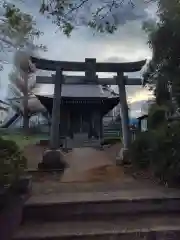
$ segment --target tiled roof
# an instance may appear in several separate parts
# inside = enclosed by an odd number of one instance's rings
[[[113,94],[111,90],[110,92],[110,89],[106,89],[99,85],[84,84],[80,85],[81,84],[76,85],[74,85],[66,84],[62,85],[62,96],[65,97],[91,97],[98,98],[96,97],[109,98],[117,98],[117,95]],[[52,98],[54,93],[54,85],[52,84],[42,84],[33,91],[35,95],[43,96]]]
[[[95,98],[100,97],[105,98],[109,98],[109,99],[119,97],[112,90],[105,87],[103,87],[99,85],[81,84],[83,85],[70,85],[66,84],[62,86],[62,96],[65,97],[70,97],[74,98],[79,97],[87,98],[90,97]],[[34,94],[38,96],[42,96],[46,97],[53,98],[54,90],[54,85],[48,84],[40,84],[40,87],[37,86],[35,90],[33,90]],[[44,107],[37,98],[33,95],[29,97],[29,102],[28,100],[29,109],[31,112],[35,112],[44,111]],[[20,98],[12,98],[11,101],[15,107],[16,106],[22,110],[23,106],[23,100],[22,102],[23,97],[18,97]]]

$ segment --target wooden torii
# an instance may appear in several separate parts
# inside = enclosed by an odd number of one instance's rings
[[[42,59],[31,57],[31,61],[35,65],[37,69],[52,71],[55,71],[56,73],[54,77],[43,77],[37,76],[37,83],[46,84],[50,84],[54,83],[54,96],[53,100],[52,121],[50,136],[50,149],[55,152],[59,147],[60,112],[61,96],[61,92],[62,84],[84,84],[88,83],[102,85],[117,85],[119,90],[119,94],[121,115],[122,128],[123,138],[123,147],[120,154],[120,158],[122,159],[126,158],[130,144],[131,140],[129,128],[129,124],[128,107],[126,95],[125,85],[141,85],[143,81],[139,78],[129,78],[123,75],[124,73],[135,72],[140,71],[145,64],[146,60],[136,62],[120,63],[97,63],[95,58],[86,58],[84,62],[53,61],[53,60]],[[108,72],[117,74],[112,78],[98,78],[96,72]],[[72,71],[85,72],[85,76],[66,76],[62,73],[66,71]]]

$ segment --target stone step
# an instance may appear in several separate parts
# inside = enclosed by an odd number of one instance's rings
[[[64,142],[64,146],[71,148],[80,147],[94,147],[102,145],[100,144],[100,140],[81,140],[83,141],[77,140],[68,140],[65,144]]]
[[[97,219],[101,220],[105,218],[108,218],[119,215],[120,216],[133,215],[145,213],[167,213],[180,212],[180,198],[179,194],[172,193],[168,192],[166,194],[160,191],[142,191],[136,192],[130,191],[111,192],[105,193],[94,193],[71,193],[51,195],[35,196],[30,199],[25,206],[24,211],[24,217],[25,221],[33,220],[36,221],[42,220],[45,221],[61,221],[68,220]]]
[[[132,217],[125,216],[122,218],[116,218],[112,220],[108,221],[83,221],[51,222],[29,222],[21,226],[19,230],[15,235],[13,239],[16,240],[70,240],[74,239],[79,240],[115,240],[119,239],[124,240],[141,240],[145,239],[152,240],[180,240],[180,216],[176,214],[177,215],[158,215],[146,216],[148,215],[141,216],[137,215]]]

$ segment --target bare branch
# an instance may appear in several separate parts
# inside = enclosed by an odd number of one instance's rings
[[[102,32],[107,31],[105,32],[113,33],[117,28],[117,23],[118,25],[117,19],[113,11],[114,9],[119,10],[123,7],[123,5],[129,4],[132,8],[136,7],[133,0],[101,0],[97,1],[83,0],[69,0],[65,1],[57,0],[44,0],[41,5],[40,12],[48,17],[52,17],[53,20],[65,34],[69,36],[72,30],[76,27],[80,25],[84,25],[92,27],[98,31]],[[107,20],[110,15],[111,20]]]

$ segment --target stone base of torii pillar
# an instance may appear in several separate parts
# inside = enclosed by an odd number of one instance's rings
[[[61,150],[59,149],[54,150],[50,149],[48,150],[46,150],[43,155],[42,162],[41,161],[38,165],[38,169],[41,170],[59,170],[63,172],[68,166],[68,165],[65,161],[64,156]]]
[[[130,164],[130,162],[129,149],[123,148],[122,148],[116,158],[116,163],[117,167],[119,165],[125,165]]]

